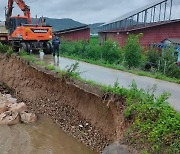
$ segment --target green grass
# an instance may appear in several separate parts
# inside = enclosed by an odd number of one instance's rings
[[[90,40],[90,44],[98,44],[98,37],[91,37]]]
[[[114,86],[115,87],[102,85],[92,81],[87,81],[83,79],[76,73],[68,73],[55,68],[53,65],[49,65],[43,64],[47,69],[52,70],[59,73],[60,77],[66,76],[70,76],[78,80],[97,87],[97,86],[105,93],[111,93],[119,96],[120,97],[126,97],[126,108],[124,112],[125,119],[128,121],[131,121],[132,125],[129,129],[125,137],[128,141],[129,144],[138,145],[143,148],[143,152],[148,153],[163,153],[161,152],[170,153],[180,153],[180,144],[179,146],[180,140],[180,113],[176,111],[168,105],[167,101],[168,95],[164,94],[158,98],[155,98],[154,93],[147,92],[142,89],[138,90],[135,83],[132,84],[130,89],[121,88],[116,82]],[[38,63],[41,65],[43,63]]]
[[[111,64],[105,63],[100,60],[98,61],[91,59],[86,59],[75,56],[74,55],[70,56],[65,54],[60,54],[64,57],[72,59],[81,61],[97,65],[105,67],[114,69],[119,70],[126,72],[127,72],[141,76],[145,76],[158,79],[170,82],[172,82],[180,84],[180,79],[168,77],[162,74],[157,72],[158,73],[154,73],[143,71],[139,69],[128,69],[125,67],[121,65]]]
[[[56,69],[54,65],[49,64],[49,65],[46,66],[47,69],[51,70],[55,70]]]
[[[1,42],[0,45],[0,53],[7,53],[10,47],[7,45],[3,45]]]
[[[106,93],[110,93],[126,99],[124,112],[125,121],[131,124],[125,136],[127,143],[135,146],[137,145],[142,149],[142,153],[159,153],[180,154],[180,112],[175,111],[172,107],[170,107],[167,101],[169,94],[164,93],[164,94],[157,98],[155,98],[154,92],[156,88],[152,88],[152,90],[146,91],[142,89],[138,89],[136,84],[133,82],[130,89],[123,88],[119,87],[117,82],[112,86],[107,86],[95,83],[96,82],[83,80],[76,71],[77,65],[72,66],[69,72],[62,71],[58,69],[52,65],[48,65],[44,63],[37,61],[32,55],[28,55],[24,53],[20,53],[20,57],[24,59],[37,64],[42,67],[46,67],[48,69],[59,73],[59,77],[70,77],[74,78],[78,80],[100,88],[102,92]]]
[[[20,57],[24,59],[33,63],[35,63],[36,59],[37,58],[33,55],[28,55],[25,51],[21,51],[19,54]]]
[[[117,95],[120,97],[126,98],[126,108],[124,112],[125,121],[132,123],[132,124],[125,135],[125,140],[126,138],[127,143],[136,146],[138,143],[138,147],[143,148],[142,153],[171,153],[178,154],[180,151],[180,113],[176,111],[171,107],[169,105],[167,101],[169,94],[167,93],[162,94],[160,97],[156,98],[154,94],[155,88],[149,89],[151,90],[146,91],[142,89],[138,89],[136,84],[133,82],[129,89],[119,87],[118,83],[115,83],[113,87],[100,84],[93,81],[89,81],[85,80],[78,76],[70,76],[85,83],[100,88],[102,92]]]
[[[35,61],[35,64],[42,66],[45,66],[45,62],[43,61]]]
[[[175,154],[180,152],[180,113],[176,111],[171,107],[169,105],[167,101],[169,94],[165,93],[156,99],[154,93],[155,89],[153,87],[151,91],[146,91],[142,89],[138,89],[136,84],[133,82],[130,89],[123,88],[119,87],[118,83],[115,83],[113,87],[111,86],[107,86],[97,83],[93,81],[88,81],[83,79],[76,73],[74,73],[75,70],[71,72],[65,72],[55,68],[53,65],[45,65],[46,68],[53,71],[58,72],[60,77],[66,76],[67,77],[69,76],[90,85],[95,86],[100,88],[102,92],[107,93],[111,93],[119,96],[120,97],[126,97],[126,108],[124,112],[124,116],[127,121],[131,121],[132,125],[128,130],[128,132],[124,135],[129,144],[136,145],[138,144],[143,149],[142,152],[145,153],[175,153]]]
[[[169,105],[166,101],[169,95],[165,93],[158,98],[155,97],[153,92],[146,91],[142,89],[138,89],[135,83],[132,83],[131,88],[129,89],[120,88],[116,82],[115,87],[106,87],[103,89],[105,92],[109,92],[117,95],[126,97],[126,108],[124,112],[124,115],[127,121],[133,121],[133,123],[126,135],[126,138],[130,144],[138,145],[142,145],[147,148],[144,150],[153,153],[180,153],[180,113],[176,111],[171,107]],[[154,89],[151,90],[154,91]]]
[[[143,69],[145,64],[150,60],[150,61],[155,59],[156,60],[161,57],[154,56],[152,53],[157,51],[155,51],[151,49],[150,48],[148,52],[149,52],[151,56],[151,59],[147,59],[150,58],[147,53],[139,53],[141,54],[141,58],[138,63],[140,64],[135,68],[135,66],[131,67],[131,69],[128,67],[126,54],[125,53],[130,50],[131,51],[135,50],[134,47],[137,47],[136,51],[137,50],[142,50],[142,48],[138,43],[137,39],[129,39],[131,40],[135,40],[135,43],[131,42],[132,43],[127,43],[125,47],[119,47],[118,44],[111,40],[106,41],[101,47],[98,43],[98,37],[91,37],[89,44],[85,41],[78,41],[72,42],[62,41],[61,47],[61,51],[60,51],[62,56],[94,64],[123,71],[135,74],[141,76],[147,76],[149,77],[167,81],[176,83],[180,84],[180,78],[178,78],[178,68],[173,67],[172,71],[169,71],[172,69],[167,69],[166,75],[164,75],[164,71],[162,71],[162,66],[161,66],[159,71],[155,71],[151,72],[151,71],[148,72]],[[130,56],[132,54],[128,53],[132,60],[129,62],[133,61],[134,56]],[[136,64],[136,61],[132,62]]]

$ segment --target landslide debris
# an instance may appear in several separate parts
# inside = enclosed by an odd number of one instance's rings
[[[16,98],[14,98],[9,94],[10,89],[8,89],[3,85],[5,84],[0,84],[0,125],[13,125],[17,124],[21,122],[26,123],[32,123],[36,121],[37,120],[37,116],[33,113],[28,113],[28,109],[26,104],[22,102],[18,103]]]

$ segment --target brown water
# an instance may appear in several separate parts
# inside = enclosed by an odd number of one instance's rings
[[[26,124],[20,124],[13,126],[0,126],[0,154],[96,154],[96,152],[92,151],[87,147],[83,144],[79,142],[75,139],[66,134],[50,120],[46,118],[42,117],[37,121],[39,122],[30,125]]]

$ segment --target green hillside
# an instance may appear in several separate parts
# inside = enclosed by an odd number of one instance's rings
[[[68,29],[79,27],[87,25],[87,24],[82,23],[74,20],[73,19],[65,18],[62,19],[50,18],[45,17],[46,21],[46,24],[51,26],[53,27],[53,31],[58,31]],[[96,34],[98,31],[98,27],[102,24],[104,23],[96,23],[94,24],[90,24],[89,26],[91,30],[92,35],[93,34]],[[33,23],[36,23],[36,19],[32,19]]]
[[[89,25],[91,32],[91,34],[97,34],[98,32],[98,30],[99,26],[103,24],[104,23],[93,23],[95,24],[91,24]]]
[[[78,27],[86,25],[86,24],[81,23],[77,21],[67,18],[61,19],[49,18],[45,17],[46,21],[46,24],[51,26],[53,27],[53,31],[58,31],[62,30],[67,29]],[[35,19],[33,19],[33,23],[35,23]]]

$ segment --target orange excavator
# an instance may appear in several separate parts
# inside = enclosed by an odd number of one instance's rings
[[[52,44],[48,41],[52,40],[52,27],[50,26],[46,26],[42,17],[41,23],[32,24],[32,20],[31,18],[29,5],[28,7],[23,0],[8,0],[8,7],[6,11],[6,20],[5,24],[7,29],[8,29],[8,39],[12,46],[15,51],[24,50],[30,53],[35,50],[43,49],[44,52],[47,53],[47,54],[52,52],[53,48],[52,49]],[[18,16],[12,16],[13,7],[14,1],[23,12],[24,14],[24,16],[16,15]]]

